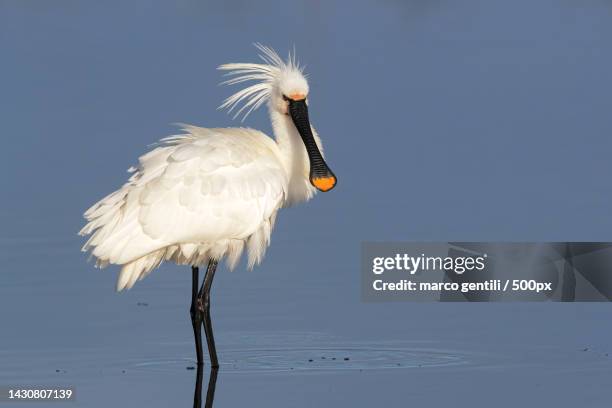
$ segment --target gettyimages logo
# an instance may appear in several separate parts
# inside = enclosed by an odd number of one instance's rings
[[[486,253],[480,256],[459,256],[455,257],[449,256],[444,257],[438,256],[426,256],[423,254],[415,257],[405,253],[403,254],[397,254],[393,257],[375,257],[372,261],[372,272],[377,275],[383,274],[386,271],[404,271],[412,275],[416,274],[421,271],[436,271],[453,272],[460,275],[468,271],[483,271],[486,267],[485,261],[487,257]]]

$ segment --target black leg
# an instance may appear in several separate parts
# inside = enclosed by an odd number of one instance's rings
[[[202,366],[203,362],[202,336],[201,332],[203,320],[203,314],[201,310],[198,306],[198,297],[199,275],[199,268],[195,266],[192,266],[192,299],[190,312],[194,334],[197,359],[198,366]]]
[[[216,385],[218,370],[218,368],[211,368],[209,381],[208,386],[206,399],[205,408],[212,408],[213,406],[215,389]]]
[[[219,367],[213,333],[210,311],[210,293],[217,265],[217,260],[210,260],[208,266],[206,274],[201,288],[198,294],[198,306],[203,314],[204,322],[204,326],[210,359],[212,368],[218,368]]]
[[[193,408],[201,408],[201,393],[202,389],[203,369],[203,365],[199,364],[198,363],[197,369],[196,380],[194,394],[194,399]]]
[[[213,408],[214,396],[218,372],[218,368],[211,368],[210,375],[205,403],[205,408]],[[194,401],[193,408],[201,408],[202,400],[201,394],[202,394],[203,365],[198,365],[197,369],[195,389],[194,392]]]

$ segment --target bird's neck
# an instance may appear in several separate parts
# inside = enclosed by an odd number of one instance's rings
[[[297,203],[307,200],[312,197],[315,191],[309,181],[309,174],[310,164],[306,149],[300,135],[289,116],[280,113],[274,109],[270,109],[270,116],[273,130],[277,145],[280,151],[284,166],[287,172],[289,183],[289,190],[287,200],[287,205],[291,205]]]

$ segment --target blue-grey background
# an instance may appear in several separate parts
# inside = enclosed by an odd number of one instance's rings
[[[310,115],[324,142],[329,163],[339,178],[338,188],[303,206],[282,212],[265,263],[253,272],[219,273],[214,287],[214,319],[222,362],[231,350],[284,347],[307,350],[310,346],[344,348],[358,340],[362,349],[377,350],[388,342],[405,342],[437,350],[451,350],[469,362],[461,369],[430,368],[275,372],[261,368],[255,375],[228,370],[220,372],[215,406],[422,406],[501,406],[608,406],[612,373],[610,305],[502,304],[363,304],[359,297],[359,243],[366,240],[609,241],[612,235],[611,131],[612,59],[612,3],[606,0],[574,0],[238,1],[60,1],[0,0],[0,323],[0,382],[4,384],[64,382],[77,385],[78,406],[190,406],[194,374],[179,360],[194,358],[188,312],[190,276],[185,269],[166,265],[126,294],[113,293],[116,269],[95,270],[79,250],[82,211],[126,180],[125,170],[155,141],[177,131],[170,123],[184,122],[207,126],[238,126],[227,114],[215,109],[233,89],[218,86],[221,78],[215,67],[224,62],[255,61],[254,41],[273,46],[284,54],[294,45],[310,76]],[[252,114],[245,124],[269,132],[270,126],[264,110]]]

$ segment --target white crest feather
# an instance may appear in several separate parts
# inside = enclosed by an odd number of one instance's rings
[[[228,97],[219,107],[219,109],[226,109],[230,112],[242,105],[235,113],[233,117],[235,118],[244,112],[243,120],[254,110],[258,108],[268,101],[271,95],[272,90],[277,81],[286,73],[297,72],[302,76],[302,69],[296,61],[295,51],[289,54],[286,62],[271,48],[255,42],[255,47],[261,52],[259,56],[265,64],[249,63],[232,63],[224,64],[218,67],[219,70],[228,71],[225,75],[233,77],[221,83],[224,85],[232,85],[250,81],[257,81],[256,83],[241,90]]]

